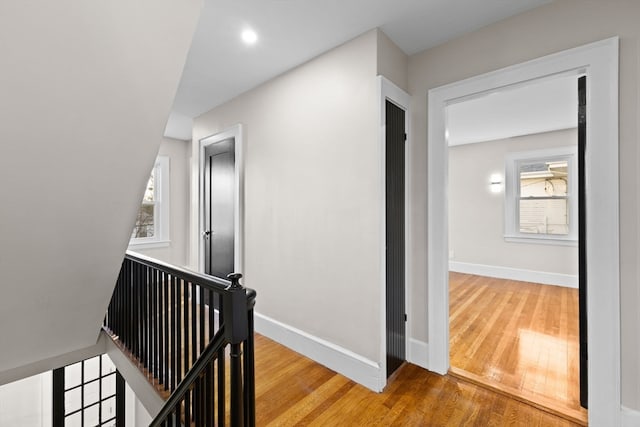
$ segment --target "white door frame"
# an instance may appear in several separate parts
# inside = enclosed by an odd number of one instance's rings
[[[588,375],[589,424],[594,425],[620,425],[620,377],[619,224],[618,163],[618,53],[619,39],[615,37],[516,65],[430,90],[428,96],[428,279],[429,370],[443,374],[449,370],[448,220],[448,161],[445,109],[447,105],[513,85],[525,84],[533,80],[570,72],[587,74],[587,122],[586,183],[589,196],[587,200],[587,283],[588,301],[587,307],[589,352]]]
[[[244,170],[243,147],[243,129],[240,123],[226,130],[206,137],[199,140],[198,159],[199,170],[198,175],[198,224],[196,237],[198,240],[198,271],[203,273],[205,264],[204,259],[205,253],[202,235],[204,231],[204,221],[205,207],[203,202],[204,198],[205,148],[210,145],[232,138],[234,139],[234,150],[235,154],[234,177],[235,194],[234,207],[234,272],[243,273],[244,249]]]
[[[411,139],[409,133],[410,125],[409,121],[411,96],[383,76],[379,75],[378,80],[380,131],[379,135],[381,151],[381,162],[380,166],[382,179],[381,184],[382,193],[381,214],[381,252],[380,256],[381,276],[381,336],[379,390],[383,390],[387,383],[386,348],[386,100],[390,101],[405,111],[405,130],[407,137],[405,144],[405,263],[405,311],[408,320],[405,325],[405,336],[406,340],[405,355],[407,361],[411,361],[410,348],[409,342],[411,317],[410,312],[410,286],[408,286],[408,280],[410,269],[410,240],[411,236],[410,217],[411,202],[410,195],[410,165]]]

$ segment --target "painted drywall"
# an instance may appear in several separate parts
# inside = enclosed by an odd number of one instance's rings
[[[638,213],[639,176],[638,172],[638,124],[640,120],[640,89],[638,84],[640,73],[640,27],[637,23],[640,15],[640,3],[632,0],[599,1],[595,0],[557,0],[550,4],[489,26],[450,42],[410,57],[409,62],[409,91],[412,95],[412,134],[416,141],[414,155],[411,159],[412,189],[413,254],[418,258],[426,260],[427,154],[427,93],[429,89],[556,52],[614,36],[620,36],[620,141],[620,225],[622,404],[633,409],[640,409],[640,338],[637,333],[637,326],[640,322],[640,296],[637,285],[640,261],[638,246],[638,227],[640,220]],[[411,337],[427,342],[426,284],[427,278],[426,263],[413,263],[411,274],[413,302],[412,309],[417,321],[413,323]]]
[[[52,424],[52,371],[43,373],[0,386],[0,426],[41,427],[50,427]]]
[[[194,119],[192,165],[198,165],[198,140],[223,131],[238,123],[243,123],[245,162],[245,253],[244,284],[258,291],[257,312],[376,362],[380,359],[381,297],[381,149],[378,137],[377,60],[377,33],[375,29]],[[192,169],[192,194],[197,201],[197,167]],[[192,225],[191,236],[197,236],[197,209],[192,209]],[[197,255],[192,243],[192,265],[196,265]]]
[[[128,242],[145,184],[159,146],[202,4],[202,0],[157,0],[89,2],[78,0],[47,2],[27,0],[0,2],[0,41],[0,55],[2,67],[0,82],[0,141],[0,269],[3,277],[0,309],[0,373],[95,345],[101,325]]]
[[[152,418],[136,395],[132,388],[126,382],[125,387],[125,427],[131,427],[148,426],[153,419]]]
[[[560,246],[551,244],[508,242],[504,239],[504,219],[505,215],[504,200],[504,192],[492,193],[489,185],[491,174],[498,173],[502,175],[504,184],[505,159],[508,154],[526,151],[558,147],[575,146],[577,142],[577,129],[566,130],[449,147],[449,239],[450,261],[541,272],[574,275],[578,275],[578,246]]]
[[[167,138],[163,138],[158,152],[158,156],[165,156],[169,158],[169,179],[170,193],[169,198],[170,202],[169,215],[169,242],[167,246],[151,248],[138,247],[132,244],[129,248],[134,251],[179,266],[186,266],[187,262],[189,203],[189,163],[191,146],[191,142]]]
[[[408,86],[408,57],[382,30],[377,30],[377,43],[378,47],[377,64],[377,70],[379,75],[383,75],[397,86],[406,91]]]

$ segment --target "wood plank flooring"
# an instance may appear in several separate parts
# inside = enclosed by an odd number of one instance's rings
[[[394,375],[383,393],[376,393],[285,347],[257,333],[255,337],[256,395],[256,425],[274,427],[307,426],[475,426],[570,427],[580,425],[568,420],[558,417],[515,399],[450,375],[440,376],[413,365],[405,363]],[[167,399],[169,394],[146,372],[148,379],[163,398]]]
[[[504,395],[453,377],[434,374],[416,366],[405,363],[396,373],[383,393],[375,393],[332,371],[262,336],[256,335],[256,413],[258,426],[504,426],[573,426],[578,425]]]
[[[450,355],[453,374],[478,383],[486,384],[498,391],[509,394],[561,413],[585,424],[588,414],[579,404],[578,293],[576,289],[484,277],[450,272]]]

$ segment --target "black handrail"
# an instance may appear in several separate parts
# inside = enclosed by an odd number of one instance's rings
[[[206,288],[216,291],[220,291],[225,290],[232,284],[231,280],[227,280],[213,276],[203,274],[158,260],[133,251],[127,250],[125,258],[133,260],[139,264],[147,266],[164,272],[173,276],[179,277],[190,282],[194,282]]]
[[[233,426],[255,426],[254,344],[253,339],[253,310],[256,294],[254,290],[246,289],[239,284],[241,274],[230,274],[226,280],[197,273],[128,251],[125,257],[105,319],[105,330],[122,344],[149,374],[153,376],[164,389],[173,392],[153,424],[166,427],[176,425],[212,426],[229,423]],[[230,385],[229,394],[225,389],[227,381]],[[226,352],[231,359],[225,363]]]
[[[195,381],[199,378],[202,373],[216,357],[216,354],[228,344],[221,329],[215,336],[213,341],[209,343],[207,347],[179,385],[176,390],[169,398],[149,426],[150,427],[160,426],[168,417],[170,417],[176,406],[180,404],[184,398],[186,393],[190,390]]]

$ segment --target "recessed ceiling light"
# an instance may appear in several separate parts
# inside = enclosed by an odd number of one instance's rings
[[[256,32],[251,29],[244,29],[241,35],[243,42],[248,45],[252,45],[256,43],[258,38]]]

